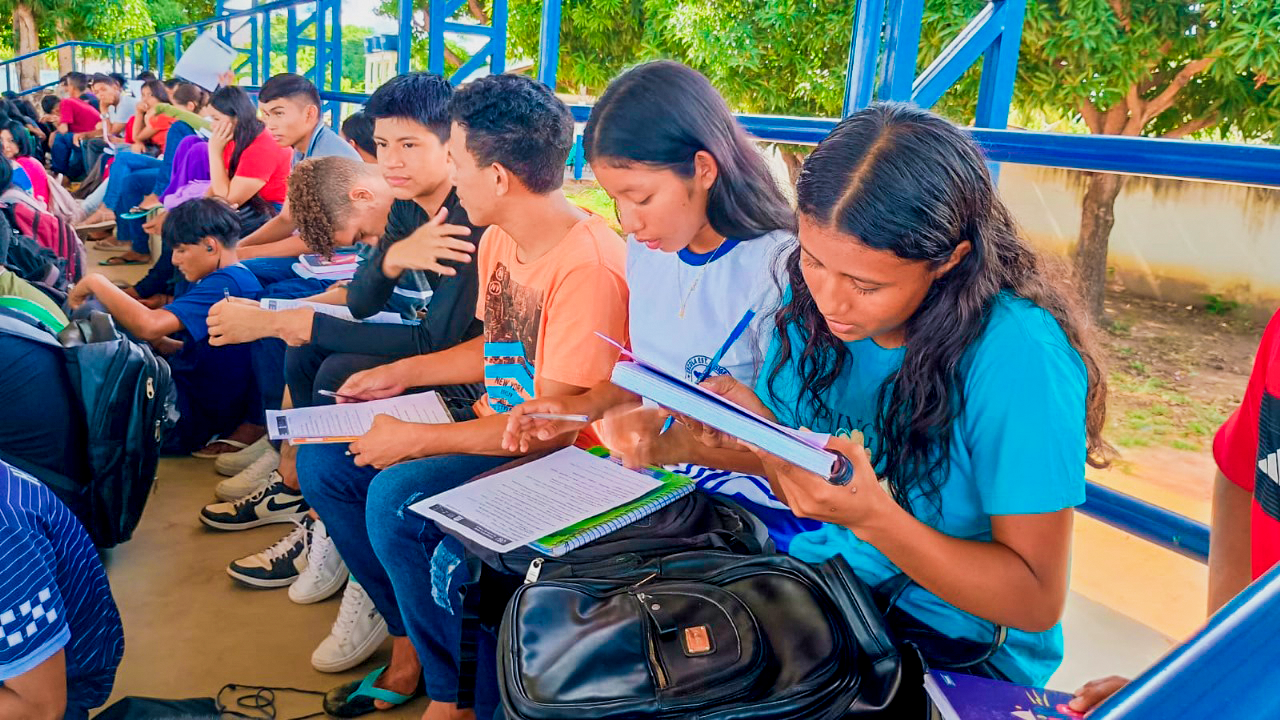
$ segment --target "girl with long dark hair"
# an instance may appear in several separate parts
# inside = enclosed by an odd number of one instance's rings
[[[593,109],[584,132],[584,147],[596,179],[615,201],[622,230],[627,234],[630,344],[638,356],[694,383],[708,375],[728,374],[748,384],[754,382],[768,334],[768,316],[777,307],[781,260],[794,244],[794,214],[759,151],[738,124],[721,96],[702,74],[674,61],[657,61],[629,69],[612,82]],[[508,449],[526,451],[530,437],[546,439],[583,428],[583,423],[530,419],[529,413],[581,414],[598,421],[608,415],[605,430],[610,447],[630,465],[670,464],[699,481],[701,487],[735,497],[765,520],[783,549],[795,533],[818,526],[800,521],[772,495],[765,479],[736,471],[758,465],[750,454],[710,450],[695,441],[682,425],[663,430],[666,416],[655,409],[639,408],[640,398],[607,383],[581,396],[534,399],[509,413]],[[712,369],[708,364],[742,318],[754,308],[757,318]]]
[[[787,260],[788,287],[756,391],[719,378],[710,387],[791,427],[833,434],[830,447],[847,454],[856,470],[850,486],[838,486],[756,450],[775,489],[796,514],[829,523],[819,531],[795,537],[790,553],[813,563],[841,554],[873,588],[903,587],[894,612],[900,626],[993,648],[982,672],[1041,685],[1059,665],[1063,648],[1060,621],[1067,594],[1073,508],[1083,502],[1085,461],[1104,465],[1105,380],[1089,322],[1076,297],[1020,237],[990,178],[982,154],[966,133],[934,114],[903,104],[881,104],[846,118],[807,160],[797,185],[799,246]],[[723,438],[691,423],[705,441],[717,446]]]
[[[4,156],[23,172],[29,185],[29,190],[34,197],[47,205],[49,201],[49,179],[42,164],[35,157],[38,151],[38,145],[21,122],[10,118],[0,123],[0,145],[2,145]]]
[[[211,180],[209,195],[222,198],[233,205],[243,207],[263,203],[276,212],[284,202],[287,190],[286,181],[292,162],[292,149],[280,147],[266,130],[251,99],[243,89],[235,86],[219,88],[212,96],[210,105],[213,122],[208,148]],[[263,212],[263,222],[273,213]]]
[[[135,114],[131,121],[131,125],[134,153],[147,154],[152,146],[161,153],[165,151],[166,140],[170,127],[176,120],[172,117],[155,112],[157,105],[171,103],[169,92],[164,83],[155,79],[144,82],[140,91],[141,96],[135,108]]]

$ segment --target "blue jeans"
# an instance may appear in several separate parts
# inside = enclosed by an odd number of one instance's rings
[[[62,133],[54,136],[51,146],[50,161],[50,167],[55,174],[60,173],[73,180],[78,180],[84,177],[85,173],[83,162],[83,154],[81,148],[75,145],[72,133]]]
[[[412,502],[458,486],[475,477],[508,462],[510,458],[468,455],[445,455],[406,462],[380,471],[355,466],[343,445],[308,445],[298,448],[297,469],[304,496],[319,513],[353,576],[365,589],[386,621],[390,635],[410,638],[422,662],[424,681],[428,696],[439,702],[457,701],[457,653],[459,630],[456,618],[438,608],[437,601],[457,609],[447,598],[456,597],[455,558],[461,558],[457,544],[439,543],[445,535],[432,523],[406,509]],[[486,662],[496,662],[491,652]],[[484,693],[492,701],[497,695]],[[433,573],[436,563],[443,566]]]
[[[141,218],[126,220],[118,217],[134,208],[151,191],[156,183],[162,163],[159,159],[146,155],[130,152],[117,154],[111,168],[111,181],[102,202],[117,215],[116,236],[118,240],[130,242],[135,253],[150,255],[149,239],[142,227],[144,222]]]

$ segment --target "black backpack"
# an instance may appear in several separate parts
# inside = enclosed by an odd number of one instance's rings
[[[919,663],[895,649],[868,589],[840,556],[818,567],[779,554],[747,556],[717,551],[695,551],[662,557],[618,572],[545,580],[520,586],[508,602],[498,637],[498,681],[504,710],[509,720],[689,720],[836,720],[855,717],[925,718],[928,708],[919,689],[923,671]]]
[[[7,217],[7,213],[0,211],[0,264],[40,290],[60,306],[65,303],[68,282],[65,273],[65,263],[51,250],[40,245],[31,238],[16,232]]]
[[[110,315],[94,311],[87,320],[73,321],[56,338],[45,328],[21,318],[19,314],[0,310],[0,330],[63,349],[73,389],[83,408],[87,431],[87,465],[90,475],[86,484],[61,490],[75,493],[75,501],[67,504],[81,509],[80,519],[98,548],[109,548],[129,539],[137,525],[155,481],[161,443],[166,432],[177,422],[176,391],[167,362],[155,355],[147,344],[136,342],[117,330]],[[58,478],[49,485],[57,492]],[[49,474],[37,472],[42,481]]]

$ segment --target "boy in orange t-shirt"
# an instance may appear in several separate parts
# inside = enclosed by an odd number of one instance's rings
[[[462,581],[461,547],[427,520],[403,509],[408,502],[455,487],[512,459],[502,448],[506,410],[534,397],[579,394],[609,378],[619,352],[595,333],[626,342],[628,290],[625,281],[625,245],[603,220],[574,206],[560,190],[575,125],[567,107],[546,87],[529,78],[497,74],[460,87],[450,102],[451,128],[449,144],[458,198],[475,225],[489,225],[477,259],[482,288],[475,315],[484,321],[484,335],[441,352],[410,358],[353,375],[338,391],[339,397],[369,400],[400,395],[408,389],[485,382],[487,393],[478,403],[454,407],[457,423],[425,426],[379,415],[368,433],[349,446],[302,446],[296,463],[306,500],[319,512],[353,576],[385,620],[394,641],[391,663],[362,687],[360,681],[331,692],[325,709],[343,718],[408,701],[423,679],[434,713],[457,713],[457,584]],[[429,224],[442,236],[465,237],[471,230],[444,224],[442,215]],[[480,717],[492,716],[497,696],[481,691],[476,699]],[[567,443],[563,438],[534,449],[545,450]],[[492,675],[495,668],[482,665],[480,675]],[[459,252],[449,259],[467,261],[468,254]]]

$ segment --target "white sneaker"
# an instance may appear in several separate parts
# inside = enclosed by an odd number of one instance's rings
[[[297,527],[268,549],[229,563],[227,571],[232,578],[251,586],[263,588],[275,588],[293,584],[307,568],[312,521],[307,517],[301,521],[296,521]]]
[[[306,562],[306,568],[289,588],[289,598],[297,604],[311,604],[325,600],[341,589],[348,578],[348,570],[325,526],[322,521],[315,521],[312,527],[311,540]]]
[[[252,494],[268,482],[272,472],[278,469],[281,455],[268,445],[268,451],[260,455],[236,474],[218,483],[215,489],[215,497],[224,502],[234,502]]]
[[[276,452],[265,435],[253,443],[237,451],[218,455],[215,460],[215,470],[218,474],[229,477],[236,475],[244,470],[260,457],[269,451]]]
[[[378,612],[369,596],[355,580],[351,579],[347,584],[338,616],[329,634],[314,651],[311,660],[313,666],[317,671],[329,673],[343,672],[360,664],[370,657],[389,636],[385,621]]]

